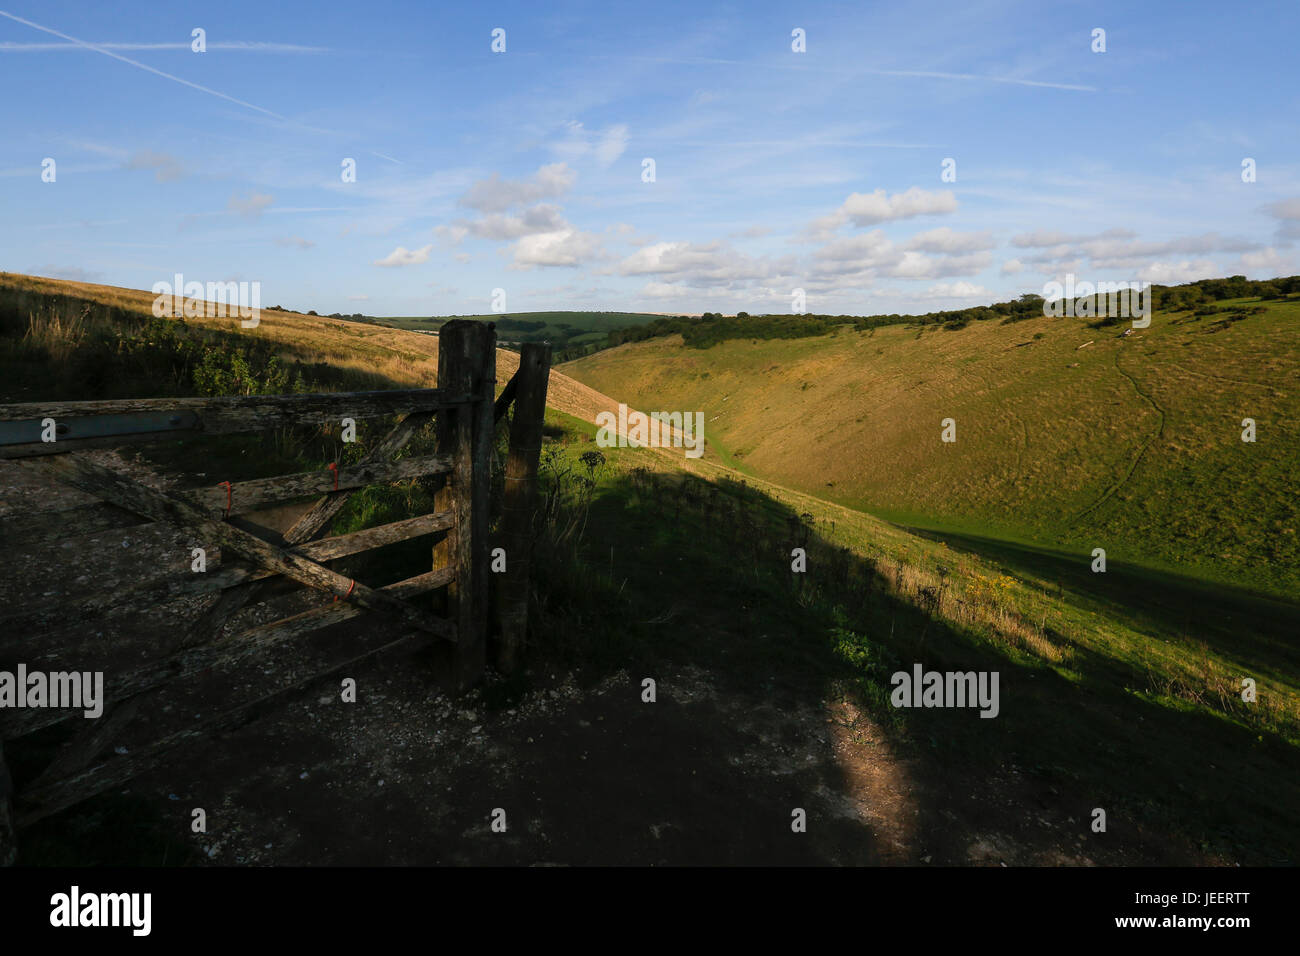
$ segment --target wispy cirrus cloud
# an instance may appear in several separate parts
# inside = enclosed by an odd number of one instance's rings
[[[122,55],[102,46],[85,41],[4,11],[0,9],[0,15],[23,25],[58,37],[78,47],[97,52],[145,71],[199,91],[281,120],[286,119],[275,112],[157,69]]]
[[[42,43],[5,41],[0,43],[0,52],[44,52],[85,50],[89,49],[145,51],[158,50],[191,50],[191,44],[187,42],[96,42],[90,45],[79,42]],[[319,54],[333,52],[331,48],[284,43],[256,41],[215,41],[206,43],[206,49],[237,52],[287,54]]]
[[[153,170],[157,182],[175,181],[183,177],[185,172],[184,168],[177,158],[168,154],[161,153],[145,150],[135,154],[124,164],[124,168],[131,170]]]
[[[255,219],[261,216],[274,201],[273,196],[263,193],[253,192],[246,196],[232,195],[227,202],[227,210],[249,219]]]

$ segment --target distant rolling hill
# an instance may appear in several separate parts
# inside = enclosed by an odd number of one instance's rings
[[[596,346],[604,343],[608,332],[649,323],[660,316],[648,313],[565,311],[533,312],[424,317],[382,317],[372,320],[380,324],[413,331],[435,331],[443,324],[453,318],[495,322],[499,341],[505,343],[550,342],[557,351],[585,346]]]
[[[702,410],[712,458],[758,476],[908,525],[1087,553],[1099,546],[1114,558],[1293,597],[1300,580],[1300,301],[1221,301],[1214,315],[1156,313],[1149,328],[1122,335],[1129,323],[1094,329],[1085,319],[1036,317],[1016,323],[978,322],[959,330],[901,325],[790,340],[732,340],[704,349],[686,348],[679,335],[620,346],[561,366],[564,373],[643,411]],[[957,441],[941,442],[941,422],[954,419]],[[1257,442],[1241,441],[1245,417],[1256,422]]]

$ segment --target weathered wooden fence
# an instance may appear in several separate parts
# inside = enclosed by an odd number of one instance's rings
[[[72,536],[112,527],[164,521],[222,549],[220,568],[79,597],[65,612],[86,617],[121,607],[153,607],[180,597],[220,594],[169,657],[105,675],[104,714],[68,742],[45,770],[15,793],[4,759],[4,743],[80,714],[55,708],[0,709],[0,865],[14,861],[16,829],[144,773],[165,753],[207,735],[236,727],[293,690],[411,638],[430,637],[453,644],[454,683],[463,689],[482,676],[491,632],[500,667],[517,667],[526,624],[531,520],[550,358],[550,346],[525,346],[518,371],[495,401],[495,330],[491,324],[454,320],[440,330],[438,388],[358,393],[48,403],[0,406],[0,458],[15,458],[99,499],[92,508],[76,509],[40,528],[42,533]],[[282,425],[310,425],[398,415],[403,417],[357,464],[280,477],[231,482],[190,492],[164,491],[74,453],[82,449],[183,437],[255,432]],[[382,615],[398,625],[404,636],[366,647],[348,661],[188,726],[148,746],[96,762],[152,692],[197,673],[236,672],[287,641],[366,613]],[[426,476],[440,483],[433,512],[346,534],[322,537],[351,495],[368,485]],[[436,532],[431,570],[383,587],[373,587],[328,568],[328,562]],[[336,601],[216,640],[224,624],[245,605],[302,586],[335,596]],[[517,407],[511,425],[500,534],[508,572],[489,582],[491,469],[495,426],[512,403]],[[321,496],[279,537],[241,518],[259,509],[311,495]],[[24,608],[0,618],[0,627],[10,634],[35,632],[42,608]],[[393,458],[431,420],[435,426],[436,454]],[[446,588],[445,617],[411,603],[413,597]]]

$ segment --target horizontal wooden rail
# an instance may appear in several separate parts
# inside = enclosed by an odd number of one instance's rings
[[[377,461],[339,468],[336,487],[334,472],[328,469],[270,478],[233,482],[230,489],[216,485],[176,492],[215,514],[224,517],[242,515],[297,498],[354,490],[371,484],[450,472],[453,464],[449,455],[410,456],[394,462]],[[105,502],[99,501],[54,512],[39,512],[0,518],[0,536],[11,545],[20,545],[35,541],[66,540],[107,530],[122,529],[152,523],[150,519]]]
[[[297,498],[320,495],[334,491],[357,488],[372,484],[429,475],[450,473],[453,465],[451,457],[443,454],[424,456],[413,456],[390,462],[378,462],[340,467],[337,473],[329,469],[233,483],[229,489],[217,485],[181,492],[201,507],[218,514],[225,514],[229,502],[229,515],[239,514]]]
[[[0,458],[20,458],[63,453],[89,447],[190,436],[251,432],[284,426],[338,424],[344,418],[362,419],[417,412],[430,412],[476,402],[475,396],[438,389],[402,389],[395,390],[284,395],[30,403],[0,405]],[[53,418],[56,441],[43,442],[44,420]]]

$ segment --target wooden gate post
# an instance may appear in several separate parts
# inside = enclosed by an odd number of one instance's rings
[[[536,491],[551,355],[550,344],[524,343],[521,353],[510,433],[502,504],[501,541],[506,553],[506,569],[500,580],[497,595],[497,621],[499,632],[496,663],[503,672],[510,673],[519,667],[526,635]]]
[[[17,851],[12,801],[13,785],[5,763],[2,740],[0,740],[0,867],[13,865],[16,861]]]
[[[451,510],[455,516],[455,525],[433,551],[434,568],[451,565],[457,577],[449,587],[449,617],[457,624],[456,683],[462,690],[480,679],[486,662],[487,623],[489,612],[489,539],[490,473],[494,426],[495,324],[468,320],[451,320],[440,329],[438,387],[475,396],[475,402],[440,412],[437,431],[439,450],[453,455],[455,461],[449,484],[438,493],[438,510]]]

